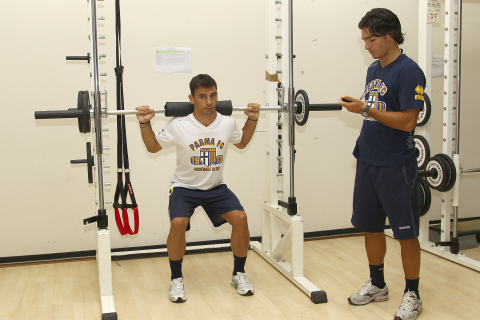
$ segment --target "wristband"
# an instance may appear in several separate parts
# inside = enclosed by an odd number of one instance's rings
[[[143,123],[139,122],[140,125],[149,124],[150,124],[150,121]]]
[[[254,121],[254,122],[258,122],[258,120],[254,120],[249,118],[247,118],[247,120]]]

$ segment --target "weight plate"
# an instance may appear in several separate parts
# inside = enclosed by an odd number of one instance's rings
[[[421,126],[425,125],[428,121],[430,117],[431,113],[431,102],[428,95],[425,92],[424,95],[424,109],[420,111],[417,121],[417,126]]]
[[[422,136],[418,135],[414,135],[413,137],[415,142],[415,149],[418,169],[423,170],[425,167],[427,161],[430,157],[430,150],[429,145],[426,139]]]
[[[77,104],[77,109],[79,110],[83,110],[83,91],[79,91],[78,93]],[[80,133],[84,133],[84,128],[83,117],[79,117],[78,120],[78,125],[79,131]]]
[[[436,175],[433,177],[427,177],[427,181],[431,188],[439,191],[444,189],[448,184],[449,177],[447,172],[448,170],[446,167],[447,165],[443,159],[434,156],[428,160],[424,170],[429,171],[435,171]]]
[[[417,178],[419,194],[420,206],[420,216],[424,216],[429,210],[431,205],[431,191],[427,183],[424,179],[419,177],[420,178]]]
[[[88,180],[89,184],[92,184],[93,182],[93,172],[94,158],[91,153],[91,143],[87,141],[86,146],[87,160]]]
[[[83,112],[83,116],[78,118],[78,125],[80,133],[89,133],[91,130],[91,121],[90,112],[91,106],[89,100],[89,92],[87,91],[79,91],[78,93],[77,104],[77,109],[82,110]]]
[[[89,133],[91,130],[91,122],[90,111],[91,107],[89,99],[89,93],[88,91],[84,91],[83,96],[83,103],[82,107],[84,112],[83,111],[84,117],[83,116],[84,129],[84,133]]]
[[[305,125],[308,119],[309,115],[309,101],[307,93],[303,90],[298,90],[294,97],[294,101],[295,101],[297,107],[297,111],[295,115],[295,121],[297,125],[301,126]]]
[[[449,174],[450,172],[450,177],[449,182],[445,188],[445,189],[439,191],[445,192],[450,191],[453,187],[455,185],[456,179],[457,174],[455,165],[453,161],[448,155],[441,153],[442,154],[437,154],[436,157],[441,157],[447,163]]]

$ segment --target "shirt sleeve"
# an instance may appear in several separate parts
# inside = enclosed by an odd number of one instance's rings
[[[423,110],[424,106],[424,91],[426,83],[425,77],[423,73],[420,68],[410,68],[404,72],[400,80],[399,97],[401,110],[412,109],[417,108]]]
[[[156,139],[162,148],[163,149],[165,149],[169,147],[174,145],[175,141],[175,127],[173,122],[175,118],[169,121],[163,130],[155,134],[156,138]]]
[[[232,134],[231,134],[229,142],[233,144],[237,144],[241,142],[242,140],[243,135],[243,131],[239,129],[233,117],[231,117],[232,121]]]

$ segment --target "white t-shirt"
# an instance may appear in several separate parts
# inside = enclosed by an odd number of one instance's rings
[[[164,129],[155,135],[158,142],[163,149],[173,146],[177,146],[177,167],[171,181],[171,187],[182,187],[192,189],[207,190],[223,183],[223,169],[228,143],[236,144],[242,141],[243,131],[239,130],[233,117],[229,116],[224,116],[217,112],[217,116],[213,123],[206,127],[195,119],[193,114],[182,117],[176,117],[170,120]]]

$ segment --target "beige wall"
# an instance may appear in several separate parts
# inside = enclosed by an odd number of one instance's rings
[[[45,2],[32,2],[26,7],[17,2],[0,2],[0,27],[2,31],[0,104],[4,113],[0,121],[1,140],[2,186],[1,190],[3,231],[0,235],[0,257],[91,250],[95,247],[95,227],[82,225],[82,219],[95,214],[95,188],[87,183],[85,165],[71,165],[68,160],[85,158],[85,142],[93,140],[91,134],[79,134],[75,119],[57,120],[34,120],[33,111],[75,108],[78,90],[90,90],[89,67],[85,62],[65,62],[65,55],[83,55],[90,51],[88,37],[87,2],[50,0]],[[237,107],[252,102],[265,103],[265,4],[259,0],[228,1],[224,0],[198,0],[156,1],[151,0],[142,2],[122,1],[122,51],[126,110],[143,103],[161,109],[165,101],[187,101],[189,79],[197,73],[209,73],[217,80],[220,98],[232,100]],[[294,6],[295,88],[307,90],[312,103],[334,103],[342,94],[361,96],[366,69],[373,60],[364,50],[357,24],[364,13],[374,7],[387,7],[397,13],[406,33],[405,54],[417,59],[417,1],[334,1],[296,0]],[[306,232],[350,228],[351,203],[355,161],[351,154],[362,123],[360,117],[342,111],[312,114],[306,126],[297,128],[296,194],[300,213],[304,219]],[[168,149],[153,155],[145,151],[135,116],[126,118],[132,181],[141,215],[140,233],[135,237],[121,237],[115,225],[111,206],[107,205],[111,228],[112,248],[165,244],[169,226],[168,212],[168,184],[175,168],[175,149]],[[224,173],[227,184],[239,197],[247,212],[252,236],[259,236],[261,228],[260,203],[266,200],[266,138],[265,116],[261,116],[253,141],[245,151],[230,147]],[[108,109],[115,109],[115,66],[114,1],[99,2],[97,15],[107,17],[99,26],[99,34],[107,37],[99,42],[99,52],[108,55],[100,64],[100,71],[109,73],[101,82],[101,90],[108,87]],[[465,69],[464,107],[462,129],[462,148],[465,152],[465,166],[477,166],[475,106],[475,67]],[[192,74],[155,74],[154,50],[156,46],[192,47]],[[112,200],[116,179],[116,119],[110,116],[102,123],[111,130],[104,134],[104,145],[112,148],[105,152],[105,162],[113,167],[105,170],[105,180],[114,186],[105,188],[105,199]],[[229,238],[230,228],[226,226],[214,229],[200,210],[194,217],[186,241],[199,241]],[[478,4],[471,3],[471,17],[465,23],[465,64],[476,66],[475,53],[479,45],[475,35],[479,27],[472,10],[477,10]],[[474,216],[477,205],[475,194],[462,195],[461,204]],[[441,139],[441,119],[434,114],[432,118],[432,141]],[[478,177],[462,180],[462,189],[467,193],[478,185]],[[441,25],[435,27],[434,48],[442,48]],[[159,131],[169,120],[159,114],[152,124]],[[431,218],[440,211],[439,196],[435,195]],[[433,90],[433,101],[441,101],[442,87]],[[240,127],[246,116],[238,113],[235,118]],[[432,152],[439,153],[440,143],[432,142]]]

